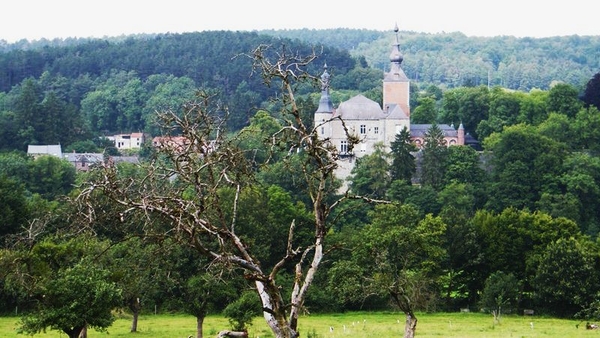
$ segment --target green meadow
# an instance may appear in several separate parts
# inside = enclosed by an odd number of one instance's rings
[[[558,319],[535,316],[523,316],[509,315],[503,316],[499,323],[495,323],[491,315],[478,313],[423,313],[418,315],[417,337],[444,337],[516,337],[520,338],[539,337],[600,337],[600,330],[585,330],[585,322],[574,320]],[[350,337],[354,338],[373,337],[403,337],[404,317],[398,313],[374,313],[352,312],[353,313],[306,315],[300,319],[300,329],[301,337],[312,338]],[[131,317],[122,316],[105,332],[88,331],[88,338],[107,337],[114,338],[121,337],[186,338],[191,335],[195,335],[195,318],[185,315],[142,315],[139,320],[137,333],[130,333]],[[24,338],[16,330],[19,318],[15,317],[1,317],[0,322],[0,338]],[[209,316],[204,323],[204,337],[215,337],[219,331],[229,327],[226,319],[218,316]],[[249,337],[267,338],[273,336],[261,317],[257,317],[249,329]],[[33,336],[48,338],[67,337],[64,333],[50,331]]]

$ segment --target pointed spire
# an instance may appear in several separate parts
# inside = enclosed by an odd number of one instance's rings
[[[403,56],[401,52],[400,52],[399,31],[398,25],[396,24],[394,29],[395,37],[395,41],[392,45],[392,50],[390,54],[390,61],[391,63],[390,70],[385,76],[384,81],[409,81],[401,67],[401,64],[403,60]]]
[[[392,63],[392,67],[399,67],[403,60],[403,56],[400,50],[399,33],[398,35],[399,29],[397,23],[396,24],[394,30],[396,37],[396,39],[394,46],[390,55],[390,60]]]
[[[328,72],[327,71],[327,65],[325,62],[324,66],[324,70],[322,75],[321,76],[321,83],[322,83],[321,87],[322,91],[328,90],[329,86],[330,76]]]
[[[329,88],[330,76],[327,70],[327,66],[325,62],[323,74],[321,76],[321,96],[318,109],[317,109],[316,113],[321,113],[325,112],[328,113],[332,113],[334,110],[329,94]]]

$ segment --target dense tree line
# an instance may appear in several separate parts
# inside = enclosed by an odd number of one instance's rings
[[[154,74],[167,74],[179,77],[185,76],[193,79],[197,86],[218,87],[226,93],[232,93],[240,82],[248,80],[248,75],[251,71],[247,58],[237,58],[237,54],[249,52],[255,45],[281,43],[282,40],[252,32],[211,31],[211,32],[132,36],[125,39],[89,39],[64,46],[48,45],[41,48],[21,49],[11,50],[0,54],[0,91],[6,92],[26,78],[38,78],[46,71],[55,76],[59,75],[72,80],[84,74],[93,78],[110,76],[110,72],[135,71],[143,79]],[[334,64],[343,72],[353,67],[352,61],[348,61],[348,55],[346,51],[320,44],[324,48],[323,53],[329,63]],[[288,40],[283,42],[304,53],[310,52],[311,46],[302,42]],[[265,90],[258,79],[250,84],[258,90]]]
[[[387,68],[389,47],[394,38],[391,27],[388,32],[360,29],[330,29],[264,30],[252,32],[203,32],[180,34],[133,35],[100,39],[78,39],[27,41],[0,45],[0,90],[5,92],[28,77],[38,77],[46,70],[71,78],[87,73],[95,77],[113,70],[135,71],[143,77],[153,74],[167,74],[190,77],[198,84],[218,84],[228,86],[229,93],[240,83],[239,76],[248,72],[235,63],[231,70],[222,65],[236,53],[246,51],[258,43],[272,43],[283,38],[291,44],[304,44],[308,46],[326,46],[327,61],[339,75],[354,67],[338,55],[339,51],[347,51],[359,62],[374,69],[383,70]],[[411,80],[444,87],[488,85],[526,91],[534,88],[548,89],[553,82],[562,81],[575,85],[583,85],[599,68],[597,53],[600,42],[599,36],[574,36],[539,38],[517,38],[510,36],[484,37],[467,36],[457,32],[432,34],[404,31],[401,35],[401,50],[405,55],[404,69]],[[218,82],[227,78],[226,84]]]

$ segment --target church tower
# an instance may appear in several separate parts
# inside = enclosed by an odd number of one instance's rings
[[[390,111],[394,105],[398,105],[407,116],[410,116],[410,106],[409,102],[410,86],[409,80],[402,69],[401,64],[403,60],[403,56],[400,51],[400,47],[398,34],[399,30],[397,24],[396,25],[394,31],[396,35],[396,41],[393,45],[392,51],[390,55],[391,68],[389,72],[384,75],[383,86],[383,111]]]

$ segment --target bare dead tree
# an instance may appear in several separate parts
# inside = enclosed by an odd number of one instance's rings
[[[173,236],[197,249],[202,254],[217,262],[243,268],[245,278],[253,282],[262,304],[263,316],[276,337],[289,338],[298,337],[298,319],[308,292],[326,252],[324,240],[329,228],[327,220],[333,208],[349,196],[342,196],[328,205],[328,197],[336,192],[334,172],[336,168],[337,150],[326,140],[320,140],[314,128],[310,128],[303,123],[294,95],[295,84],[308,81],[318,84],[319,79],[307,73],[305,67],[317,57],[316,53],[303,57],[291,54],[284,48],[276,52],[268,46],[260,46],[247,56],[253,59],[253,70],[259,71],[267,86],[280,86],[280,115],[286,119],[283,128],[271,137],[272,145],[286,144],[291,150],[287,156],[302,156],[303,164],[300,176],[306,183],[307,193],[311,200],[314,219],[314,238],[310,246],[301,247],[294,239],[295,222],[290,223],[285,254],[269,271],[265,271],[236,230],[245,224],[238,224],[238,202],[241,191],[255,184],[252,165],[237,144],[236,137],[222,131],[223,123],[217,117],[225,111],[209,94],[199,93],[197,100],[188,104],[182,112],[170,111],[159,114],[166,134],[156,159],[144,165],[145,175],[137,179],[122,177],[119,167],[109,162],[104,164],[97,173],[97,178],[82,188],[78,201],[93,211],[93,197],[96,192],[108,197],[121,207],[123,219],[139,211],[148,219],[146,231],[162,230],[164,236]],[[290,264],[294,266],[295,276],[290,301],[284,301],[277,279],[278,271]],[[157,228],[156,218],[164,219],[163,228]],[[89,212],[89,220],[93,223],[93,212]]]

